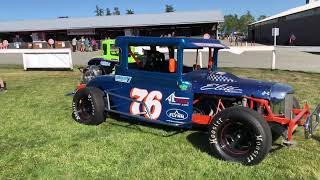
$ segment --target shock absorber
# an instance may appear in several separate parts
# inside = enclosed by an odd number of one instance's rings
[[[242,101],[242,105],[243,107],[247,107],[247,98],[243,98]]]

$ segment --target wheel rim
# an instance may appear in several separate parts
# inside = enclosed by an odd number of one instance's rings
[[[239,121],[227,121],[227,123],[226,123],[218,134],[219,136],[218,138],[219,144],[222,150],[227,154],[231,156],[242,157],[247,154],[251,153],[254,149],[256,144],[255,137],[255,133],[250,130],[250,126]]]
[[[79,115],[81,119],[89,119],[93,112],[93,108],[92,101],[87,98],[82,98],[81,100],[80,98],[77,108],[78,115]]]

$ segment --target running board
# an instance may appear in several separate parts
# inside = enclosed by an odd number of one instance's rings
[[[146,118],[141,116],[129,114],[130,113],[119,112],[121,111],[112,110],[104,109],[108,112],[114,113],[127,116],[130,117],[138,119],[144,122],[156,124],[161,125],[171,126],[176,127],[180,127],[180,128],[188,125],[192,125],[193,124],[192,122],[184,123],[169,123],[155,120],[149,119]]]

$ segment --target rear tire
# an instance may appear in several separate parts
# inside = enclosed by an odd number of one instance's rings
[[[91,125],[98,125],[105,121],[106,117],[105,109],[105,105],[103,97],[103,93],[100,89],[92,87],[89,87],[78,90],[74,96],[72,105],[73,113],[74,120],[82,124]]]
[[[227,108],[216,115],[214,119],[209,126],[209,142],[211,151],[220,159],[228,161],[232,161],[239,162],[246,165],[254,165],[259,163],[266,157],[269,152],[271,148],[272,142],[272,137],[270,128],[262,116],[257,113],[257,112],[247,108],[237,106],[235,107]]]

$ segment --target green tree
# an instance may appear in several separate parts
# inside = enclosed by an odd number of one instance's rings
[[[106,8],[106,11],[105,15],[107,16],[111,16],[112,14],[109,8]]]
[[[220,32],[224,32],[224,30],[226,34],[230,34],[234,31],[237,31],[238,27],[238,17],[235,13],[235,15],[228,15],[224,16],[224,23],[219,27],[220,31]]]
[[[247,35],[248,31],[248,25],[256,21],[255,20],[255,19],[250,12],[250,10],[249,12],[248,10],[246,14],[241,16],[238,22],[238,31],[243,34],[246,35]]]
[[[120,11],[118,7],[114,7],[114,10],[113,15],[120,15]]]
[[[165,7],[165,11],[166,13],[175,12],[175,10],[173,6],[173,5],[166,4]]]
[[[133,12],[135,11],[131,9],[127,9],[126,12],[127,15],[136,14]]]
[[[267,18],[269,16],[264,15],[260,15],[257,19],[257,21],[259,21]]]
[[[247,11],[247,13],[243,15],[239,18],[237,14],[233,15],[228,15],[224,16],[224,23],[222,23],[219,27],[219,31],[221,32],[225,32],[226,34],[230,34],[236,31],[241,33],[245,35],[247,35],[248,29],[248,25],[254,22],[255,20],[255,18],[251,15],[250,11]]]
[[[96,8],[95,12],[96,16],[103,16],[104,14],[104,10],[97,5],[96,4]]]

